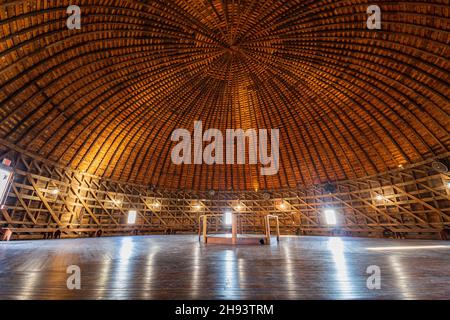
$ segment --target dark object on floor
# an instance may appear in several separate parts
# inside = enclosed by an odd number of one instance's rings
[[[56,230],[54,233],[53,237],[55,238],[53,239],[60,239],[61,237],[61,233],[63,233],[59,230]]]
[[[11,229],[7,228],[2,228],[1,227],[0,232],[1,241],[10,241],[11,237],[13,233]]]

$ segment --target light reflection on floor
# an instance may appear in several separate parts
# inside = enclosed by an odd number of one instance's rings
[[[450,256],[444,249],[450,242],[316,237],[283,237],[278,245],[275,240],[271,246],[242,246],[206,245],[198,242],[197,236],[175,236],[121,237],[109,238],[13,242],[0,244],[0,299],[238,299],[444,299],[450,295]],[[79,265],[82,273],[82,291],[68,290],[66,286],[67,265]],[[382,290],[369,290],[366,285],[367,276],[366,270],[371,264],[381,267]]]
[[[335,274],[337,282],[340,288],[341,298],[346,299],[350,299],[353,297],[352,290],[352,283],[347,270],[348,268],[344,251],[344,244],[342,238],[330,238],[328,241],[328,247],[332,254],[335,266],[336,272]]]

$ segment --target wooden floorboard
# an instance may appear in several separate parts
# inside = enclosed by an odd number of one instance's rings
[[[314,237],[282,237],[279,244],[275,241],[269,246],[240,246],[206,245],[199,243],[197,236],[183,235],[169,236],[122,237],[4,242],[0,243],[0,299],[264,299],[448,299],[450,295],[450,242],[437,241],[342,238]],[[67,275],[66,270],[69,265],[78,265],[81,269],[81,290],[68,290],[66,285]],[[381,290],[367,290],[367,267],[375,264],[381,268]]]

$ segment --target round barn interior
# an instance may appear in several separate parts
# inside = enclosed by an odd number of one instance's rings
[[[239,215],[238,234],[257,235],[276,230],[273,222],[266,223],[267,216],[276,216],[282,236],[326,236],[445,240],[450,237],[450,135],[450,46],[449,33],[450,12],[448,1],[376,1],[381,9],[381,29],[368,27],[368,1],[293,0],[289,1],[189,1],[78,0],[74,8],[71,0],[1,1],[0,6],[0,160],[6,188],[0,213],[0,223],[10,240],[150,235],[164,235],[177,241],[176,235],[196,234],[201,226],[201,216],[208,216],[207,232],[219,234],[231,231],[225,214]]]
[[[367,2],[290,1],[283,6],[266,1],[263,5],[247,1],[208,5],[196,1],[146,4],[135,1],[100,2],[78,1],[83,10],[81,28],[72,30],[66,27],[68,1],[17,1],[1,5],[2,26],[1,57],[1,157],[12,161],[15,177],[1,220],[12,227],[16,238],[40,237],[48,230],[60,229],[63,237],[87,236],[99,229],[108,234],[195,231],[199,213],[221,213],[239,200],[249,216],[248,231],[262,226],[258,221],[265,214],[279,214],[283,232],[291,234],[329,234],[334,232],[370,236],[399,232],[407,236],[437,237],[449,224],[448,130],[449,126],[448,32],[441,29],[448,17],[448,8],[437,0],[429,4],[410,2],[388,3],[383,12],[385,30],[366,30]],[[261,163],[228,164],[223,157],[214,164],[174,164],[171,154],[176,143],[170,139],[174,131],[182,127],[193,132],[195,121],[202,121],[203,132],[214,127],[225,134],[227,129],[258,130],[279,129],[279,170],[274,175],[261,175]],[[325,208],[335,209],[339,216],[339,229],[328,226],[322,216]],[[125,222],[128,210],[138,210],[137,224],[130,226]],[[289,207],[282,210],[276,206],[281,201]],[[202,207],[193,207],[192,202],[199,201]]]

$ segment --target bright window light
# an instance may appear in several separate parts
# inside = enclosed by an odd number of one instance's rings
[[[3,205],[4,201],[7,196],[7,194],[10,184],[11,178],[10,180],[11,175],[11,171],[3,168],[0,168],[0,204]]]
[[[129,210],[128,217],[128,224],[135,224],[137,215],[137,212],[133,210],[131,210],[130,212]]]
[[[225,224],[227,225],[231,225],[232,223],[232,212],[228,211],[226,212],[225,213]]]
[[[327,210],[325,210],[325,215],[326,221],[328,225],[336,225],[337,221],[336,220],[336,215],[335,210],[329,209]]]

